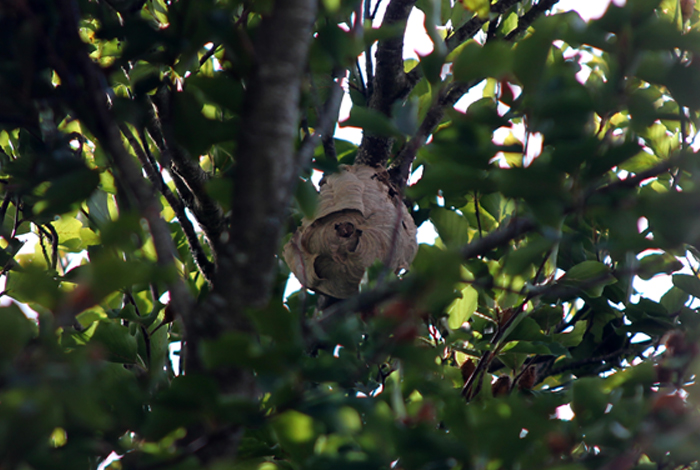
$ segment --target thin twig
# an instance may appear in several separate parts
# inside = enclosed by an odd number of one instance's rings
[[[53,269],[51,265],[51,261],[49,256],[44,242],[47,237],[47,233],[42,227],[37,225],[39,233],[39,242],[44,259],[47,265],[48,265]],[[49,240],[52,237],[48,236]]]
[[[123,146],[119,130],[108,105],[104,75],[97,64],[91,60],[86,48],[78,33],[79,11],[73,0],[58,0],[56,9],[60,19],[61,34],[66,40],[56,45],[61,50],[54,52],[54,45],[47,40],[45,45],[49,51],[53,51],[48,58],[61,77],[63,86],[71,93],[80,98],[79,107],[84,110],[90,110],[89,123],[94,135],[99,139],[112,159],[120,175],[120,179],[136,201],[139,211],[148,224],[156,254],[158,264],[163,267],[173,267],[175,250],[169,230],[160,215],[159,204],[145,183],[139,169]],[[177,277],[168,283],[173,301],[178,305],[178,312],[189,312],[190,296],[181,279]],[[76,80],[76,75],[80,75],[80,80]]]
[[[318,124],[313,133],[305,139],[297,153],[296,161],[301,162],[307,162],[313,154],[315,148],[318,144],[319,140],[323,141],[326,157],[330,160],[337,160],[335,153],[335,148],[332,144],[333,140],[333,130],[334,126],[337,121],[341,103],[344,93],[340,83],[341,77],[334,77],[331,84],[329,96],[318,113]]]
[[[622,349],[603,355],[583,359],[576,361],[548,370],[546,376],[555,376],[570,370],[585,366],[607,361],[611,359],[619,358],[620,356],[634,352],[636,352],[627,348],[622,348]]]
[[[477,225],[480,240],[482,237],[483,239],[482,227],[480,213],[479,205],[480,205],[478,197],[478,191],[474,191],[475,216],[476,217]]]
[[[56,230],[50,222],[46,222],[45,226],[48,230],[51,236],[50,237],[52,247],[51,266],[52,270],[56,270],[58,263],[58,253],[59,237]]]
[[[548,10],[552,8],[560,0],[540,0],[537,4],[531,7],[531,9],[518,19],[518,24],[505,38],[505,40],[509,41],[515,38],[519,34],[524,31],[539,17]]]
[[[199,63],[200,68],[213,56],[221,45],[222,44],[213,44],[211,48],[200,58]]]
[[[449,52],[453,50],[467,40],[473,37],[489,19],[487,18],[482,19],[475,15],[472,18],[446,38],[445,43]],[[522,0],[501,0],[491,6],[491,13],[501,15],[508,11],[513,6]],[[497,21],[497,19],[493,19],[491,21]]]
[[[374,93],[374,65],[372,59],[372,45],[370,44],[365,49],[365,70],[366,78],[364,83],[365,93],[365,98],[368,103]],[[370,13],[370,8],[371,0],[364,0],[364,18],[372,21],[373,17]],[[380,2],[377,2],[377,7]],[[359,63],[358,65],[358,71],[359,69]]]
[[[184,205],[180,199],[173,193],[164,181],[161,174],[148,157],[144,150],[146,144],[144,141],[144,148],[133,134],[126,124],[120,124],[119,127],[122,133],[126,138],[143,167],[148,178],[156,189],[161,192],[174,211],[182,228],[188,243],[192,255],[195,262],[207,281],[211,284],[214,273],[214,265],[207,257],[200,243],[195,230],[186,213]]]
[[[206,183],[209,179],[209,175],[202,169],[197,160],[193,158],[178,144],[172,122],[171,90],[162,87],[152,98],[153,105],[151,118],[147,126],[148,131],[160,152],[162,166],[170,171],[179,194],[186,206],[193,213],[204,233],[212,249],[215,265],[218,254],[221,250],[221,238],[225,228],[223,212],[219,204],[209,196],[205,188]]]

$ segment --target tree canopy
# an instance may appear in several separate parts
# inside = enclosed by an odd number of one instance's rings
[[[693,0],[628,0],[587,23],[574,11],[553,13],[557,0],[10,0],[0,2],[0,256],[5,285],[0,310],[0,468],[5,469],[412,469],[700,469],[700,393],[696,384],[700,330],[700,169],[696,138],[700,109],[700,13]],[[418,226],[429,220],[440,237],[432,244],[421,244],[409,269],[396,274],[378,259],[365,273],[358,292],[340,300],[306,288],[284,293],[291,274],[281,251],[304,218],[313,219],[319,198],[311,177],[316,169],[331,175],[351,164],[376,168]],[[422,11],[433,51],[416,59],[402,56],[408,15]],[[350,117],[339,125],[363,128],[360,145],[333,137],[344,94],[351,99]],[[671,277],[673,287],[658,297],[637,289],[636,279]],[[420,171],[421,178],[407,186],[409,174]],[[468,93],[469,106],[456,105]]]

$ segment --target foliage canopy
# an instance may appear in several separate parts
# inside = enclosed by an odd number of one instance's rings
[[[29,0],[0,3],[0,250],[5,302],[0,309],[0,469],[93,469],[117,453],[110,469],[368,469],[675,469],[700,467],[697,388],[700,280],[700,166],[694,146],[700,113],[700,15],[693,0],[629,0],[587,24],[574,12],[552,14],[556,0],[266,0]],[[303,216],[313,214],[317,197],[310,178],[314,169],[330,173],[350,163],[388,168],[388,177],[405,198],[417,225],[430,220],[440,236],[434,245],[421,245],[409,272],[396,277],[379,263],[369,269],[360,293],[340,302],[304,289],[285,296],[289,270],[278,255]],[[415,9],[422,11],[434,51],[415,60],[402,56],[407,17]],[[347,124],[364,129],[360,146],[332,137],[345,88],[353,104]],[[657,300],[635,290],[634,280],[672,275],[673,286]],[[454,104],[473,90],[482,90],[463,113]],[[406,188],[409,173],[420,166],[423,178]],[[559,418],[568,406],[574,418]],[[169,352],[181,342],[180,356]]]

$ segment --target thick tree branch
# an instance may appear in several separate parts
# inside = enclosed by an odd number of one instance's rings
[[[396,36],[380,41],[377,46],[375,71],[372,92],[367,106],[390,117],[392,105],[398,100],[406,96],[407,90],[410,90],[403,66],[403,50],[405,25],[416,0],[392,0],[388,6],[384,17],[383,26],[390,26],[402,25],[401,33]],[[386,165],[390,155],[392,140],[385,137],[374,136],[365,132],[356,159],[356,163],[374,166],[381,166]]]
[[[298,167],[293,147],[297,132],[301,80],[311,39],[316,3],[312,0],[287,0],[276,2],[273,14],[263,19],[255,46],[257,62],[245,98],[234,178],[234,197],[231,215],[236,224],[230,230],[225,263],[216,277],[223,289],[218,289],[235,305],[262,306],[266,304],[275,275],[276,257],[281,232],[289,201],[296,182],[296,171]]]
[[[301,81],[309,49],[317,0],[277,0],[270,15],[264,16],[258,28],[255,49],[253,70],[248,78],[234,170],[234,191],[232,205],[232,226],[224,234],[212,291],[199,307],[197,317],[191,316],[188,325],[186,368],[188,374],[202,372],[204,368],[200,354],[202,342],[215,338],[228,331],[251,332],[252,326],[247,315],[249,309],[261,308],[267,304],[276,275],[277,259],[276,255],[300,163],[293,149],[298,130]],[[256,394],[254,371],[244,368],[230,368],[211,372],[223,393],[251,398]],[[225,455],[235,455],[243,428],[236,428],[227,433],[224,439],[206,450],[200,457],[207,461]],[[192,432],[193,438],[206,431],[199,429]]]

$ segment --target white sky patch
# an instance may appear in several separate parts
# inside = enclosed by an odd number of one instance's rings
[[[468,93],[466,94],[455,103],[454,108],[455,109],[465,114],[470,105],[479,99],[483,98],[483,92],[486,85],[486,81],[484,80],[470,89]]]
[[[341,127],[338,123],[335,129],[334,138],[345,140],[359,145],[362,139],[362,130],[361,128],[349,126],[345,127]],[[343,96],[339,112],[339,123],[341,123],[349,118],[352,102],[349,93],[346,91]]]
[[[433,44],[425,28],[425,14],[417,8],[414,8],[408,18],[406,34],[404,41],[403,55],[404,59],[411,58],[418,59],[431,53],[434,48]]]
[[[583,1],[579,0],[561,0],[552,8],[556,12],[561,12],[573,10],[578,11],[579,15],[586,21],[599,18],[604,14],[611,2],[610,0],[587,0]],[[622,6],[627,2],[624,0],[614,0],[613,3],[618,6]]]
[[[558,407],[555,412],[556,414],[556,418],[562,420],[569,421],[574,418],[574,413],[569,403]]]
[[[301,284],[293,273],[291,273],[287,281],[284,292],[283,297],[285,300],[293,293],[301,289],[302,285]]]
[[[98,466],[98,470],[102,470],[106,469],[112,462],[122,459],[120,458],[123,457],[114,452],[111,452],[103,462]]]
[[[439,236],[434,226],[429,220],[424,221],[417,230],[417,240],[419,244],[426,244],[433,245],[437,237]]]

